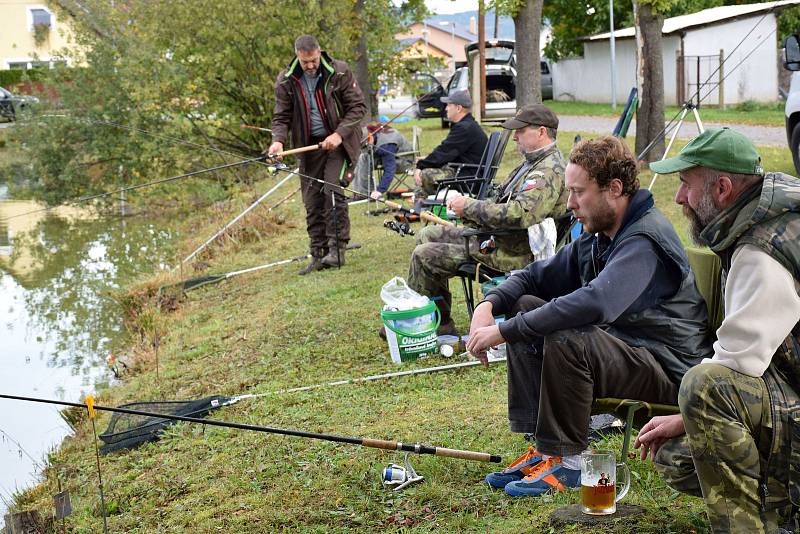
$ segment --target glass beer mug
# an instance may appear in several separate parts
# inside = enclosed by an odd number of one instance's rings
[[[630,486],[630,475],[627,466],[623,463],[617,464],[614,451],[586,451],[581,454],[581,504],[583,513],[593,515],[608,515],[616,512],[616,503],[626,495]],[[617,495],[617,471],[620,471],[623,480],[621,491]]]

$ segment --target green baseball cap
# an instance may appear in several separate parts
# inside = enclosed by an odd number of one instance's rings
[[[739,174],[762,175],[763,170],[760,157],[751,141],[741,133],[727,127],[707,129],[683,147],[677,156],[660,161],[650,163],[650,169],[659,174],[667,174],[681,171],[698,166]]]

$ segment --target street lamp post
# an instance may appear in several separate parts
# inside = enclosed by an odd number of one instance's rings
[[[453,74],[456,70],[455,47],[455,37],[454,33],[455,29],[455,22],[451,21],[440,21],[440,25],[444,26],[451,25],[451,55]]]
[[[617,103],[616,86],[616,69],[615,46],[614,21],[613,4],[613,0],[609,0],[610,34],[610,56],[611,78],[611,89],[612,109],[616,110]]]

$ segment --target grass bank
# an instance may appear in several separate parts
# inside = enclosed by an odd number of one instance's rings
[[[158,442],[100,458],[111,532],[144,533],[260,533],[284,530],[312,532],[379,531],[428,532],[558,532],[547,522],[550,511],[579,499],[575,492],[518,501],[489,489],[481,480],[494,465],[424,456],[412,460],[426,481],[397,495],[384,491],[378,479],[384,465],[402,460],[398,454],[326,442],[179,423]],[[414,238],[402,238],[382,228],[383,217],[369,216],[362,205],[350,207],[353,240],[363,246],[348,255],[346,268],[297,277],[299,263],[247,275],[191,292],[174,312],[148,308],[126,350],[137,363],[120,385],[98,392],[98,404],[114,405],[140,400],[197,398],[214,394],[264,393],[337,379],[394,371],[385,343],[377,337],[380,286],[394,275],[405,276]],[[214,418],[245,423],[492,452],[509,461],[523,450],[522,440],[506,430],[506,367],[500,363],[487,369],[479,368],[250,399],[212,413]],[[49,516],[59,481],[71,493],[74,512],[67,522],[71,532],[101,532],[92,428],[84,419],[76,422],[76,433],[51,455],[41,484],[17,497],[16,510],[36,509]],[[701,501],[674,493],[664,485],[651,466],[632,458],[633,489],[625,501],[643,506],[647,514],[609,527],[572,529],[577,532],[683,533],[707,531]],[[210,272],[219,273],[303,254],[307,247],[302,205],[297,196],[279,207],[271,229],[246,239],[230,239],[203,258]],[[267,177],[221,209],[197,212],[185,220],[181,253],[188,253],[247,204],[256,192],[266,191],[278,178]],[[686,238],[686,225],[672,199],[678,178],[661,176],[654,190],[658,203]],[[788,172],[792,169],[789,150],[764,149],[765,167]],[[422,149],[429,150],[444,135],[431,121],[423,121]],[[457,281],[453,282],[455,321],[464,330],[469,325]],[[520,158],[511,144],[499,176],[504,176]],[[575,132],[561,132],[558,144],[566,154]],[[445,358],[429,358],[407,368],[447,363]],[[98,414],[98,432],[105,428],[109,415]],[[274,198],[283,196],[295,186],[287,184]],[[620,450],[619,437],[604,445]],[[649,173],[642,173],[642,183],[649,184]]]

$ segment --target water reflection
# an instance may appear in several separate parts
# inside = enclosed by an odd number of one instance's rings
[[[96,382],[107,380],[105,358],[112,343],[121,333],[122,326],[117,307],[109,292],[143,273],[150,272],[172,257],[169,247],[174,237],[165,222],[114,218],[87,219],[78,212],[62,211],[55,215],[8,218],[15,214],[31,211],[31,203],[0,201],[0,391],[15,394],[57,398],[74,401],[93,389]],[[40,460],[49,448],[62,438],[67,430],[54,407],[0,400],[0,515],[10,492],[31,484],[34,464],[30,457]]]

